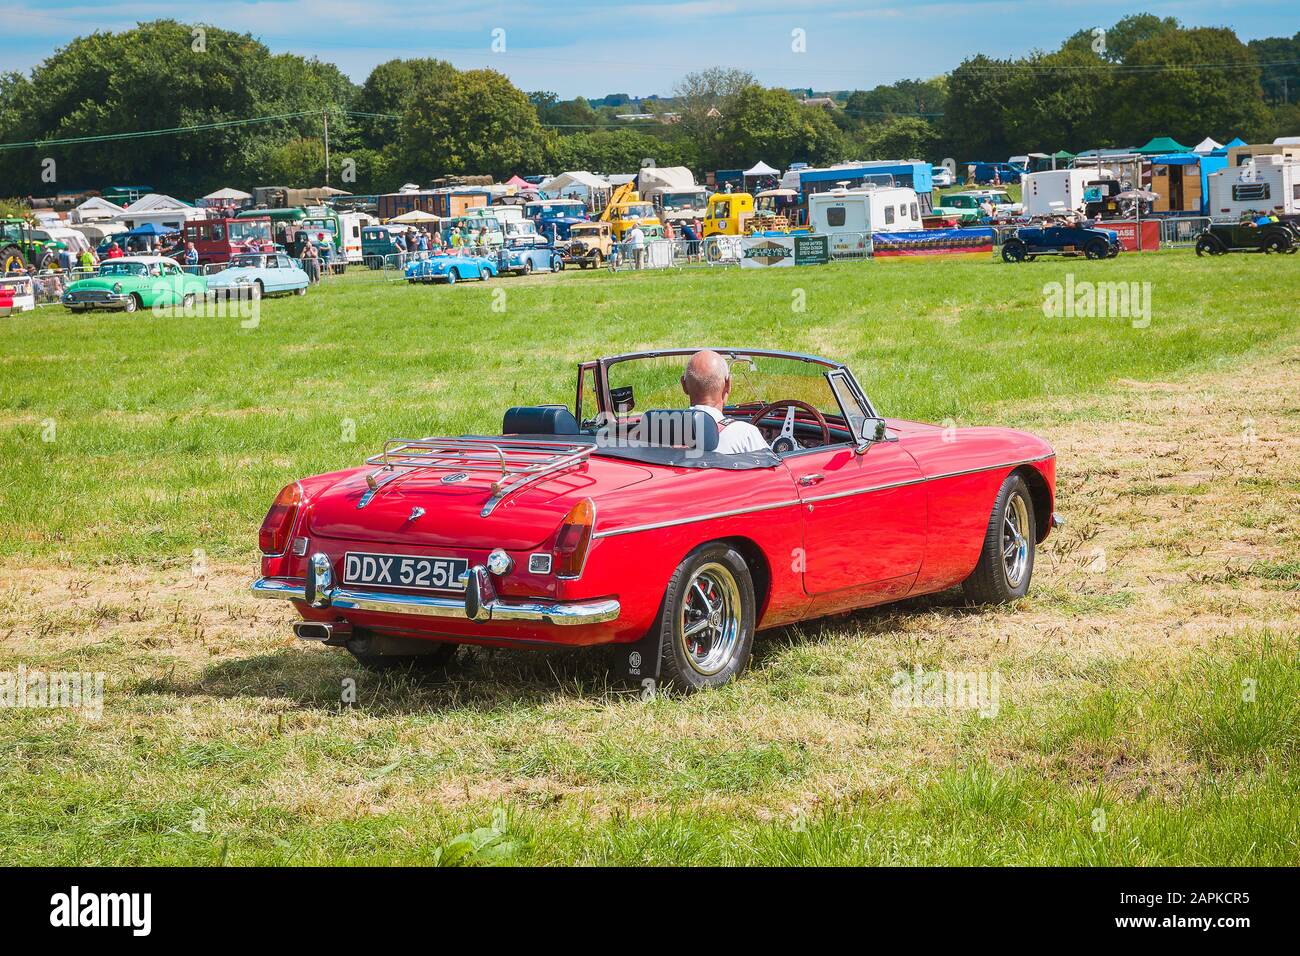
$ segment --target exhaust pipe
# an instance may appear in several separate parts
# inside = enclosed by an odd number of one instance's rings
[[[318,641],[328,644],[343,644],[351,637],[352,629],[351,624],[344,622],[332,623],[304,622],[295,623],[293,629],[296,637],[303,640]]]

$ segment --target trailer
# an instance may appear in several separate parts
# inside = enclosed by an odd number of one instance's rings
[[[1025,215],[1031,217],[1041,217],[1060,214],[1070,211],[1084,213],[1087,201],[1086,194],[1089,186],[1114,180],[1109,170],[1092,167],[1077,167],[1069,169],[1051,170],[1026,174],[1022,180],[1022,200]]]
[[[829,235],[831,255],[854,255],[864,247],[863,238],[870,233],[923,231],[922,213],[915,190],[903,187],[877,187],[858,189],[837,189],[808,196],[808,219],[812,234]]]
[[[1209,217],[1216,222],[1231,222],[1271,215],[1284,219],[1300,218],[1300,163],[1290,162],[1282,155],[1261,155],[1237,167],[1230,166],[1209,176]]]

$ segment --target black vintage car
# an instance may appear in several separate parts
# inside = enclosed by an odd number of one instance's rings
[[[1274,221],[1259,225],[1253,222],[1212,224],[1197,240],[1195,250],[1198,256],[1226,254],[1232,252],[1295,253],[1300,246],[1300,231],[1293,222]]]

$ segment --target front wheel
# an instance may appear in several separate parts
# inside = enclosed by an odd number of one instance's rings
[[[141,304],[139,299],[135,294],[131,294],[124,300],[123,307],[123,311],[127,313],[135,313],[139,308]]]
[[[1003,260],[1008,263],[1018,263],[1022,261],[1026,258],[1026,249],[1024,243],[1019,240],[1010,240],[1002,245],[1001,255]]]
[[[1013,474],[1006,479],[1002,485],[992,510],[979,560],[973,572],[963,583],[963,589],[968,600],[975,604],[992,604],[1005,603],[1022,597],[1027,593],[1032,575],[1037,537],[1033,506],[1027,485],[1021,475]]]
[[[1094,239],[1086,244],[1084,249],[1085,255],[1088,259],[1095,260],[1099,260],[1107,258],[1109,254],[1109,249],[1107,243],[1099,239]]]
[[[663,601],[658,625],[661,645],[661,672],[664,682],[684,692],[721,687],[741,673],[750,661],[754,634],[756,600],[750,570],[741,555],[727,544],[713,543],[701,546],[688,555],[671,577]]]
[[[446,281],[447,285],[454,285],[459,277],[455,269],[451,269],[447,272]]]

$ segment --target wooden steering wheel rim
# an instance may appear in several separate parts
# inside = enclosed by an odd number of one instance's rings
[[[756,413],[753,421],[756,426],[776,409],[788,406],[793,406],[805,411],[814,417],[822,432],[822,446],[831,445],[831,437],[829,427],[824,417],[820,411],[810,404],[801,400],[793,399],[781,399],[766,405]]]

